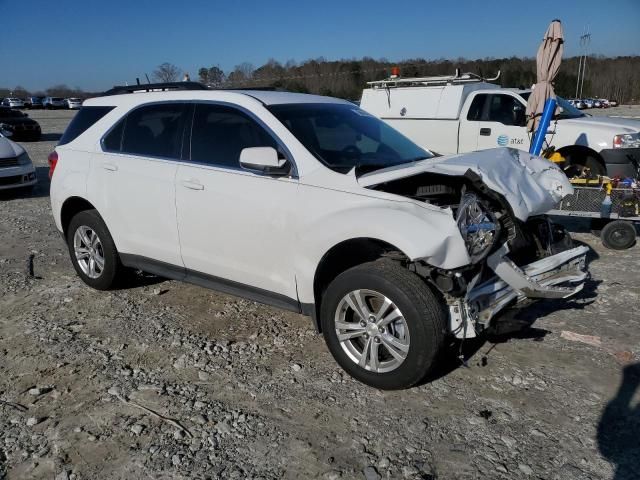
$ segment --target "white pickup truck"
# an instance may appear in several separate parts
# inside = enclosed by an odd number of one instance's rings
[[[525,109],[531,90],[503,88],[470,74],[450,76],[411,78],[393,78],[369,83],[369,87],[363,91],[360,108],[383,120],[424,148],[443,154],[454,154],[499,147],[509,147],[529,151],[531,137],[526,128]],[[640,172],[640,120],[591,116],[582,112],[558,96],[560,112],[551,123],[546,139],[548,145],[554,146],[573,170],[587,168],[592,175],[608,175],[612,177],[636,177]]]

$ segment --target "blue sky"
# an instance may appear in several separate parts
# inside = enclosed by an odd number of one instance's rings
[[[432,58],[534,56],[541,37],[551,19],[560,17],[564,26],[566,41],[565,57],[579,52],[578,38],[586,24],[590,24],[592,34],[591,53],[608,55],[640,54],[640,0],[540,0],[536,2],[505,0],[450,0],[443,2],[423,0],[350,2],[346,0],[296,1],[284,0],[242,1],[190,0],[177,1],[117,0],[0,0],[3,36],[0,45],[0,86],[38,89],[62,83],[90,90],[99,90],[149,74],[162,62],[170,62],[189,72],[196,79],[198,67],[219,64],[226,72],[245,60],[258,67],[272,57],[282,62],[321,57],[335,59],[368,56],[393,60],[421,57]]]

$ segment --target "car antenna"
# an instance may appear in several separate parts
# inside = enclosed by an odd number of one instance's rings
[[[139,77],[136,77],[136,84],[139,85],[140,85],[140,82]]]
[[[145,76],[147,80],[148,84],[151,84],[150,80],[147,74],[145,72]]]

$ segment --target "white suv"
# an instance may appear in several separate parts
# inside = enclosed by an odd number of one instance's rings
[[[469,338],[486,328],[500,310],[530,298],[565,298],[581,290],[586,275],[584,246],[574,247],[562,229],[550,223],[543,214],[572,189],[562,172],[547,161],[518,150],[499,149],[442,158],[415,145],[392,128],[347,101],[319,96],[269,91],[215,91],[188,85],[181,91],[134,92],[135,87],[117,88],[101,97],[87,100],[50,156],[51,200],[55,223],[64,236],[75,269],[85,283],[97,289],[110,289],[127,269],[136,269],[245,297],[311,316],[337,362],[356,379],[381,389],[406,388],[422,380],[436,362],[447,337]],[[159,86],[136,87],[160,91]]]

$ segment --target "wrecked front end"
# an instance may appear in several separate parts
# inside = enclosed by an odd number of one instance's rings
[[[574,245],[570,235],[560,226],[551,222],[544,212],[573,190],[563,173],[553,165],[537,157],[526,158],[526,153],[501,149],[447,158],[422,164],[407,176],[385,172],[376,179],[374,174],[364,181],[368,187],[425,202],[451,211],[467,249],[470,263],[464,267],[453,269],[440,268],[423,259],[413,259],[407,267],[427,280],[441,292],[449,308],[450,332],[458,338],[472,338],[488,327],[497,314],[506,308],[539,299],[554,299],[571,297],[581,290],[587,277],[586,258],[588,247]]]

